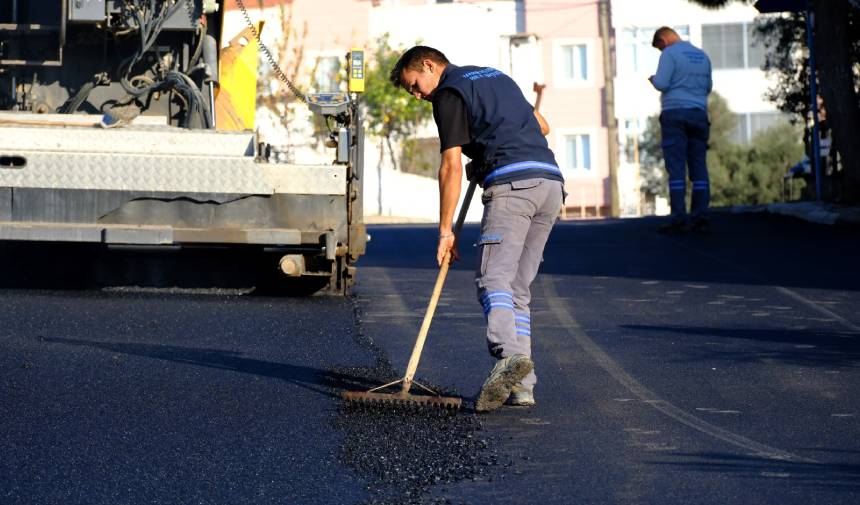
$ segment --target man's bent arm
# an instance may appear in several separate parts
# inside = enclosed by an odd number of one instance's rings
[[[541,131],[542,135],[546,136],[550,132],[550,128],[547,122],[543,116],[536,110],[534,110],[534,114],[539,124]]]
[[[649,80],[654,87],[659,91],[664,92],[668,90],[671,84],[671,81],[674,70],[674,61],[671,56],[665,53],[665,50],[661,55],[655,75],[649,77]]]
[[[460,146],[455,146],[443,151],[439,172],[440,208],[439,235],[440,239],[437,251],[437,260],[440,265],[447,250],[454,248],[454,240],[452,226],[454,215],[461,191],[462,167],[461,155],[462,151]],[[452,250],[452,254],[456,258],[456,250]]]

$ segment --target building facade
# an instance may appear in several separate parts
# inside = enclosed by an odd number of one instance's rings
[[[638,142],[648,118],[659,113],[659,94],[646,79],[655,72],[660,52],[650,46],[654,30],[662,25],[674,26],[683,38],[704,49],[714,62],[714,90],[726,98],[737,119],[736,142],[748,142],[755,133],[784,119],[763,96],[770,84],[760,67],[765,53],[751,36],[756,9],[738,2],[720,10],[706,10],[686,0],[485,0],[326,0],[244,0],[254,19],[266,19],[263,41],[275,48],[287,28],[296,40],[301,39],[302,55],[295,72],[302,87],[316,91],[335,91],[345,50],[355,46],[371,50],[374,40],[386,33],[393,48],[421,43],[441,49],[454,63],[492,66],[512,75],[529,101],[535,102],[534,84],[544,85],[540,110],[553,129],[547,138],[567,181],[567,217],[608,216],[611,203],[610,154],[618,153],[617,183],[621,215],[630,216],[642,214],[638,154]],[[434,219],[432,197],[418,207],[397,184],[415,185],[418,178],[406,181],[380,158],[380,150],[368,146],[365,164],[369,173],[366,182],[367,212]],[[618,137],[610,138],[607,118],[611,115],[606,98],[606,69],[614,67],[614,113],[618,126]],[[609,58],[613,65],[606,65],[600,22],[601,3],[611,6]],[[245,25],[244,17],[236,9],[236,0],[228,0],[224,33],[239,32]],[[298,127],[311,119],[299,117],[290,143],[297,144],[305,131]],[[435,125],[431,121],[419,135],[428,139],[436,137]],[[295,151],[311,157],[317,147],[296,145]],[[427,181],[427,188],[435,188],[435,181]]]
[[[546,86],[540,111],[552,126],[549,140],[566,180],[566,215],[570,217],[605,216],[609,214],[611,193],[610,187],[609,156],[610,142],[606,126],[606,103],[603,99],[605,74],[602,41],[599,26],[599,2],[592,0],[572,0],[561,2],[554,0],[526,0],[525,5],[525,31],[536,36],[540,43],[541,81]]]

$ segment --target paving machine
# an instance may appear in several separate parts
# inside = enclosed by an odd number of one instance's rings
[[[363,133],[354,92],[303,95],[291,88],[329,128],[330,164],[306,165],[279,162],[236,117],[241,117],[218,82],[224,77],[222,44],[223,0],[0,0],[0,241],[102,244],[106,247],[239,248],[259,250],[268,281],[310,280],[334,293],[345,293],[354,278],[354,262],[364,253],[367,236],[363,222],[361,188]],[[363,88],[363,53],[356,51],[349,54],[350,83]]]

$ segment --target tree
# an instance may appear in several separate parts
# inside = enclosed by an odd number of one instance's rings
[[[306,105],[301,102],[297,94],[345,91],[344,66],[345,59],[328,56],[319,56],[314,59],[310,68],[306,68],[305,41],[308,34],[308,25],[306,20],[297,27],[294,21],[293,4],[292,0],[279,0],[272,25],[278,25],[265,31],[277,30],[278,36],[265,50],[261,50],[257,88],[258,112],[262,109],[270,121],[270,129],[263,126],[259,129],[263,134],[272,133],[277,137],[284,136],[289,144],[292,136],[318,149],[330,133],[326,121],[321,115],[310,113]],[[258,6],[262,11],[265,6],[263,0],[258,0]],[[276,132],[266,131],[273,128]],[[289,156],[292,151],[285,151]]]
[[[294,123],[295,107],[297,98],[275,69],[265,52],[261,52],[261,64],[259,68],[260,75],[257,81],[257,97],[259,105],[275,118],[279,118],[280,127],[289,135],[291,131],[290,125]],[[307,22],[302,23],[301,30],[294,28],[292,4],[286,5],[283,0],[278,6],[278,29],[280,34],[272,51],[271,57],[289,81],[295,83],[299,77],[304,58],[304,42],[308,32]],[[264,3],[259,0],[259,8],[263,9]]]
[[[755,25],[755,38],[766,48],[766,56],[763,68],[775,80],[775,84],[765,95],[780,111],[790,114],[793,122],[805,123],[810,116],[809,52],[806,48],[807,41],[805,16],[799,12],[783,16],[769,16],[761,18]]]
[[[368,133],[379,138],[378,187],[378,211],[383,213],[382,194],[382,169],[384,157],[387,150],[394,169],[398,167],[394,145],[411,138],[419,127],[427,122],[431,116],[432,107],[429,102],[417,100],[402,90],[394,87],[389,81],[389,74],[404,50],[403,48],[395,49],[390,46],[388,34],[384,34],[374,41],[373,55],[366,71],[364,102],[364,114],[366,118]]]
[[[431,117],[432,107],[429,102],[416,100],[402,90],[395,88],[389,81],[389,74],[405,48],[394,49],[390,46],[388,33],[376,39],[373,51],[373,56],[366,72],[366,91],[363,97],[367,122],[368,132],[380,139],[380,147],[381,159],[387,149],[396,170],[397,166],[394,148],[395,143],[409,137]]]
[[[820,91],[825,107],[829,111],[828,120],[833,133],[834,147],[839,151],[844,167],[842,198],[846,201],[860,202],[860,144],[854,140],[860,128],[860,71],[860,11],[855,0],[812,0],[815,23],[814,27],[816,44],[817,64]],[[709,8],[720,8],[733,1],[751,3],[755,0],[687,0]],[[771,52],[780,51],[788,58],[795,58],[796,53],[792,44],[786,46],[772,45]],[[794,76],[808,80],[808,73]],[[787,66],[783,66],[789,73],[794,71]],[[800,58],[809,58],[802,52]],[[796,32],[790,38],[797,39]]]
[[[857,133],[860,129],[860,94],[856,91],[860,78],[857,74],[857,70],[860,65],[860,12],[849,5],[848,0],[817,0],[815,4],[815,45],[821,92],[828,115],[828,123],[832,130],[834,145],[841,155],[845,168],[843,183],[843,196],[846,200],[854,202],[860,201],[860,144],[856,140]]]
[[[661,131],[658,116],[652,116],[647,119],[645,129],[638,143],[640,151],[639,155],[640,165],[641,191],[647,204],[652,206],[656,197],[668,198],[668,190],[667,175],[663,161],[661,146]]]
[[[709,169],[712,175],[711,186],[711,202],[716,206],[743,204],[750,205],[772,203],[780,200],[782,196],[783,178],[787,168],[797,162],[804,153],[797,125],[784,124],[758,133],[748,147],[731,143],[711,153]]]

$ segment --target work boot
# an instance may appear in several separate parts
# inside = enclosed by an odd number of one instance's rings
[[[510,395],[505,403],[506,405],[515,406],[530,407],[536,405],[532,388],[528,388],[519,383],[512,388]]]
[[[690,230],[694,232],[707,232],[710,226],[710,223],[708,219],[703,217],[696,217],[691,220],[690,226]]]
[[[514,355],[500,359],[496,364],[483,385],[475,403],[475,412],[486,412],[497,409],[507,400],[511,393],[512,388],[517,384],[533,370],[534,364],[530,358],[521,354]]]
[[[689,230],[686,222],[682,221],[673,221],[669,223],[661,226],[657,228],[658,233],[662,234],[671,235],[681,235],[686,234]]]

